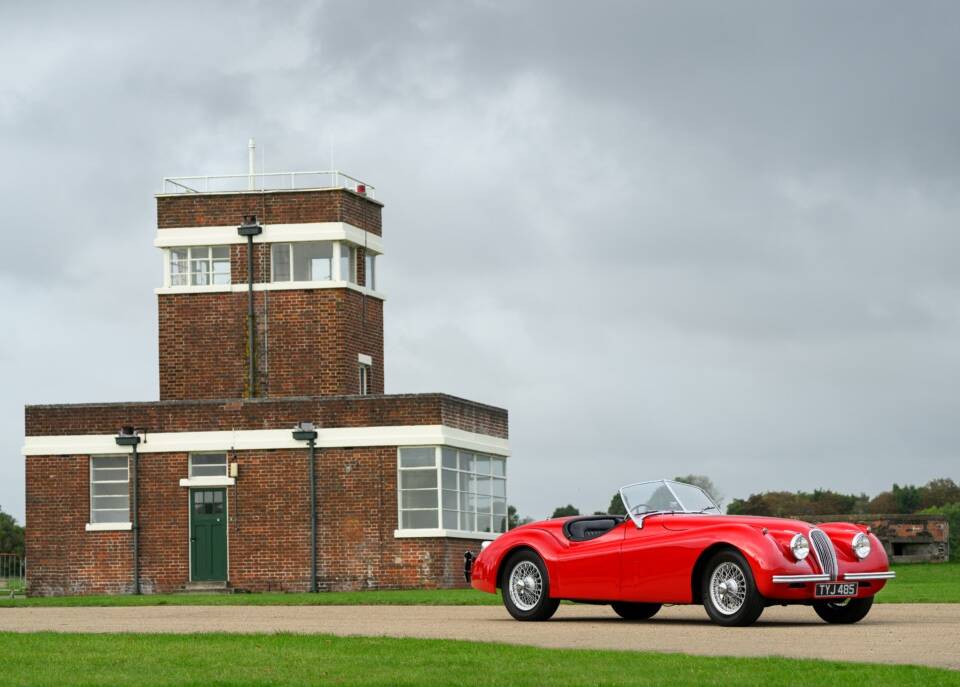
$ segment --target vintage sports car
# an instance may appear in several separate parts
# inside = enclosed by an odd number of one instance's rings
[[[709,617],[720,625],[743,626],[755,623],[767,605],[808,604],[828,623],[854,623],[868,615],[875,594],[894,576],[880,541],[865,527],[849,523],[812,524],[792,519],[722,515],[716,503],[700,488],[666,479],[628,485],[619,490],[628,516],[600,515],[552,519],[518,527],[485,544],[477,557],[465,553],[465,574],[475,588],[492,594],[501,589],[504,606],[516,620],[548,620],[563,600],[609,605],[624,619],[643,620],[654,616],[664,604],[703,604]]]

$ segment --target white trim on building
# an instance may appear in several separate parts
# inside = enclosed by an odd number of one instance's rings
[[[504,456],[510,456],[509,440],[440,425],[415,425],[339,428],[318,428],[317,448],[391,446],[449,446]],[[270,429],[266,430],[237,430],[198,432],[170,432],[141,434],[142,442],[137,448],[140,454],[153,453],[280,449],[303,449],[303,443],[293,440],[291,429]],[[117,453],[115,434],[94,435],[27,436],[22,451],[23,456],[42,455],[81,455]]]
[[[386,299],[386,294],[371,290],[351,282],[343,281],[310,281],[308,282],[267,282],[254,284],[254,291],[310,290],[321,289],[347,288],[382,301]],[[249,287],[245,284],[241,284],[185,286],[167,286],[154,288],[154,293],[158,295],[196,293],[211,293],[246,292]],[[165,264],[169,262],[165,259]]]

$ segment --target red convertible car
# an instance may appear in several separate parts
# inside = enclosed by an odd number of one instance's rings
[[[767,605],[809,604],[822,619],[831,623],[854,623],[868,615],[875,594],[893,577],[882,545],[868,528],[849,523],[831,523],[818,526],[792,519],[722,515],[718,506],[701,488],[665,479],[629,485],[619,490],[628,516],[602,515],[553,519],[521,526],[485,544],[475,559],[467,552],[465,573],[474,588],[494,594],[500,588],[505,607],[516,620],[548,620],[563,600],[611,605],[622,618],[640,620],[652,617],[665,604],[703,604],[710,618],[721,625],[742,626],[754,623]]]

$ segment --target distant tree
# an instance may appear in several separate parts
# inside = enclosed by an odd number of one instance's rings
[[[626,508],[618,491],[612,497],[607,511],[609,514],[620,515],[626,515]]]
[[[957,485],[951,478],[939,478],[930,481],[924,486],[920,488],[921,496],[921,508],[932,508],[950,505],[960,503],[960,485]]]
[[[896,500],[891,491],[885,491],[878,494],[871,499],[867,506],[867,512],[873,514],[893,514],[898,512]]]
[[[509,504],[507,513],[508,519],[507,525],[508,529],[514,529],[517,527],[533,522],[533,518],[527,517],[520,517],[517,508]]]
[[[2,511],[2,507],[0,507],[0,553],[13,553],[21,557],[24,555],[24,528],[17,524],[16,520],[10,515]]]
[[[693,485],[701,488],[716,501],[718,505],[722,504],[723,499],[723,495],[716,487],[710,478],[704,475],[689,474],[684,476],[678,476],[674,478],[675,481]]]
[[[570,504],[559,507],[555,509],[551,517],[554,518],[579,515],[580,513],[579,509]]]
[[[912,485],[906,485],[902,487],[894,483],[892,490],[893,497],[897,508],[896,513],[909,514],[916,512],[919,508],[921,503],[921,493],[920,489]]]

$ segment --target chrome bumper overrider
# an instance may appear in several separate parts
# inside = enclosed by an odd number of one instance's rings
[[[822,574],[775,575],[771,579],[775,583],[787,584],[792,583],[817,582],[827,582],[832,581],[830,574]],[[894,579],[897,574],[893,571],[885,571],[883,572],[845,573],[840,576],[841,579],[852,581],[890,579]]]

